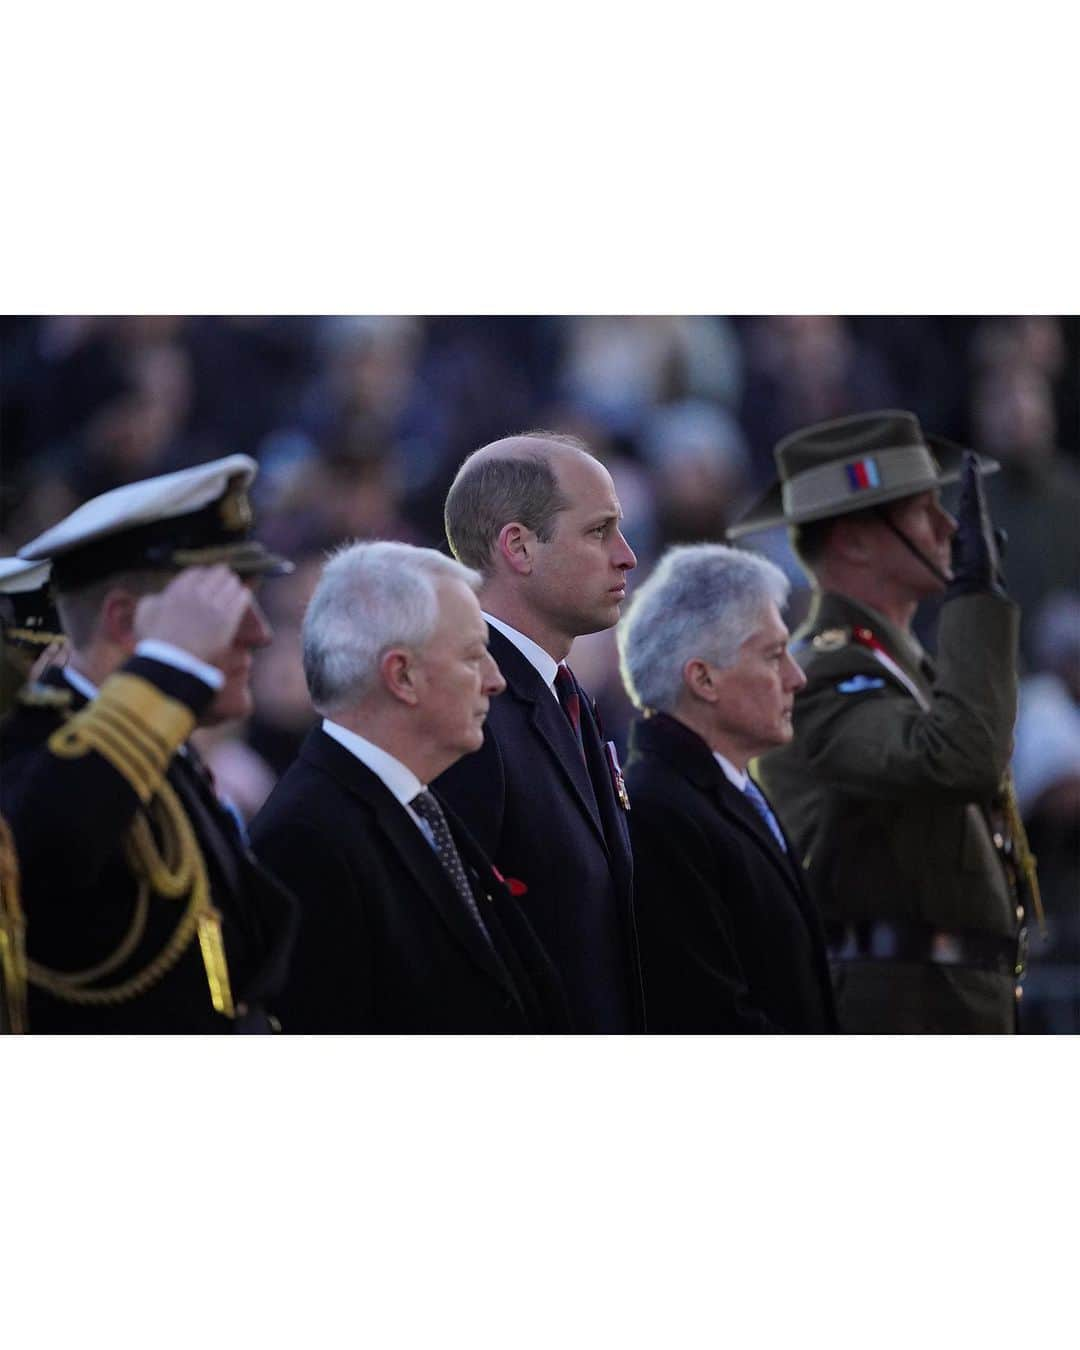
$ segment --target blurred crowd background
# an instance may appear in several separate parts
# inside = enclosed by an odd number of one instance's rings
[[[248,724],[200,734],[220,785],[250,819],[313,722],[298,654],[300,621],[326,551],[347,539],[390,538],[445,548],[441,503],[463,456],[491,439],[531,427],[573,432],[584,438],[613,474],[642,578],[669,543],[721,539],[726,525],[771,481],[775,440],[801,424],[890,405],[915,410],[925,427],[997,458],[1003,469],[987,483],[994,520],[1008,531],[1007,579],[1023,609],[1021,706],[1014,763],[1018,793],[1039,865],[1048,917],[1047,940],[1034,939],[1024,1003],[1028,1031],[1080,1032],[1080,320],[1076,317],[311,317],[54,316],[0,318],[0,554],[7,555],[88,498],[120,484],[239,451],[260,461],[255,493],[260,537],[295,560],[295,574],[266,584],[261,597],[277,636],[256,663],[256,714]],[[630,709],[620,685],[612,633],[577,640],[571,659],[580,679],[597,695],[607,732],[622,746]],[[795,583],[790,626],[806,612],[807,587],[781,529],[746,541],[779,562]],[[933,605],[918,619],[919,634],[933,648]]]

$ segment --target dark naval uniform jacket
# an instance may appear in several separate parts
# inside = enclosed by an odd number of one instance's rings
[[[558,976],[512,895],[456,817],[441,803],[483,923],[483,930],[419,828],[380,777],[320,727],[310,731],[297,761],[287,770],[251,826],[255,851],[296,891],[302,910],[290,978],[275,1005],[285,1032],[336,1033],[513,1033],[567,1031],[570,1020]]]
[[[210,786],[208,775],[184,741],[214,693],[202,680],[155,659],[135,655],[89,702],[56,670],[40,686],[31,686],[0,730],[0,810],[11,827],[18,856],[29,968],[29,1028],[30,1032],[221,1032],[270,1030],[264,1003],[282,983],[295,931],[295,901],[255,860]],[[194,878],[205,877],[207,902],[201,924],[191,920]],[[223,956],[230,1003],[221,995],[221,961],[211,962],[219,991],[215,1000],[204,945]],[[140,851],[133,844],[140,826],[151,846]]]
[[[996,801],[1009,761],[1017,698],[1016,659],[1018,609],[1011,601],[987,594],[959,596],[941,606],[937,660],[932,663],[914,638],[896,629],[878,614],[837,594],[817,595],[808,623],[797,633],[792,647],[808,678],[794,702],[794,742],[762,757],[756,771],[797,850],[824,918],[842,1029],[855,1032],[1008,1032],[1014,1030],[1020,919]]]
[[[837,1028],[821,924],[792,850],[785,854],[759,813],[727,777],[702,737],[670,716],[657,714],[636,721],[631,728],[626,777],[633,804],[630,820],[635,869],[635,899],[650,1031],[693,1033],[823,1033]]]
[[[619,799],[617,771],[605,747],[591,699],[580,689],[583,754],[567,716],[538,671],[504,634],[491,627],[489,648],[507,682],[506,690],[492,702],[480,751],[464,757],[437,780],[435,784],[518,895],[523,909],[563,979],[577,1032],[595,1033],[644,1030],[644,1012],[632,893],[632,857],[625,808]]]

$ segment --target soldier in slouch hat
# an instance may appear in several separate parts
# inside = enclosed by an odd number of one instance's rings
[[[794,740],[762,757],[757,771],[803,861],[825,922],[841,1025],[853,1032],[1005,1032],[1014,1031],[1025,940],[1025,910],[1035,881],[1007,772],[1016,712],[1018,607],[1007,597],[980,476],[997,466],[923,431],[913,413],[887,410],[843,418],[794,432],[775,447],[779,478],[764,499],[728,533],[734,538],[785,520],[816,592],[808,622],[796,635],[794,649],[808,680],[794,704]],[[942,593],[936,660],[929,659],[910,629],[919,600]],[[939,488],[959,479],[963,485],[956,520],[940,505]]]

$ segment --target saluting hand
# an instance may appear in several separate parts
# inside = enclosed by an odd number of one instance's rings
[[[251,602],[251,593],[233,571],[221,564],[210,567],[189,567],[179,574],[159,593],[142,597],[135,608],[134,623],[136,640],[153,639],[173,644],[208,664],[221,665]]]
[[[972,451],[964,451],[960,497],[957,510],[957,528],[952,541],[952,578],[946,594],[952,596],[977,592],[988,592],[1005,595],[1005,584],[1000,568],[1000,555],[986,500],[978,458]]]

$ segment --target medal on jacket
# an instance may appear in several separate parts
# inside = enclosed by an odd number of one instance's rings
[[[628,812],[631,808],[630,800],[622,773],[616,748],[614,742],[609,740],[605,744],[605,751],[615,793],[623,810]]]

